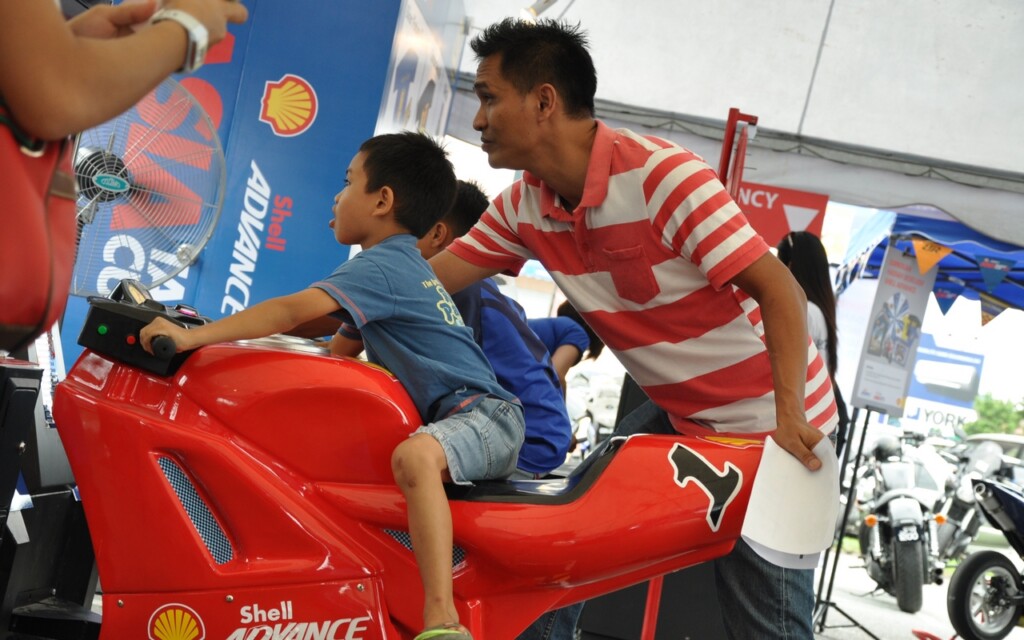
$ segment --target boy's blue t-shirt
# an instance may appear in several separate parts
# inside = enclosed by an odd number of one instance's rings
[[[523,405],[526,425],[524,444],[519,451],[518,468],[531,473],[548,473],[565,462],[572,431],[560,385],[545,346],[529,327],[522,306],[503,295],[493,280],[487,279],[470,286],[452,296],[467,326],[473,329],[474,337],[490,363],[500,384],[519,399]]]
[[[563,316],[548,318],[538,318],[528,320],[529,326],[544,344],[549,353],[554,353],[557,348],[565,344],[576,346],[582,355],[589,348],[590,340],[584,328],[572,318]]]
[[[342,308],[335,316],[344,321],[339,333],[353,339],[362,339],[369,360],[389,369],[405,387],[425,422],[429,423],[470,407],[487,394],[511,401],[517,400],[499,385],[492,370],[450,297],[416,247],[416,238],[406,233],[388,238],[342,264],[328,277],[311,285],[328,293]]]

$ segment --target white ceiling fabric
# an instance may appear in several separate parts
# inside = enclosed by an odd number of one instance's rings
[[[943,209],[981,232],[1024,245],[1024,225],[1010,220],[1024,216],[1024,3],[1016,0],[804,0],[690,2],[686,0],[558,0],[541,17],[580,22],[589,35],[598,77],[599,117],[644,132],[643,122],[627,112],[654,112],[717,125],[717,141],[712,128],[698,126],[687,131],[650,131],[693,149],[717,168],[722,125],[731,106],[759,117],[759,133],[748,153],[746,180],[829,194],[834,201],[883,208],[926,203]],[[529,2],[510,0],[464,0],[472,38],[485,26],[506,16],[518,17]],[[479,140],[470,128],[474,101],[463,83],[451,115],[451,134],[472,141]],[[460,64],[463,74],[475,74],[476,62],[468,46]],[[841,152],[819,154],[815,144]]]

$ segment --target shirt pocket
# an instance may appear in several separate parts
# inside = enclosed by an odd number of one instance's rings
[[[660,288],[653,272],[652,266],[643,246],[637,245],[614,249],[606,247],[602,250],[617,293],[621,298],[640,304],[646,303],[660,292]]]

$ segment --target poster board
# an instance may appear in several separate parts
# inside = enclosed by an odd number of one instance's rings
[[[914,256],[889,247],[885,255],[856,376],[851,405],[895,417],[903,416],[921,334],[922,323],[929,295],[934,285],[937,269],[934,265],[926,274],[921,274]]]

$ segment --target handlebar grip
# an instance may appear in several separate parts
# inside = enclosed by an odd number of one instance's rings
[[[151,347],[155,356],[160,359],[165,360],[170,360],[177,352],[177,348],[175,342],[170,336],[163,335],[159,335],[154,337],[151,343]]]

